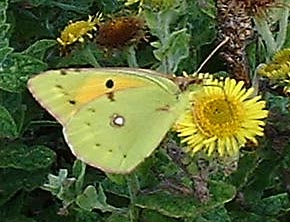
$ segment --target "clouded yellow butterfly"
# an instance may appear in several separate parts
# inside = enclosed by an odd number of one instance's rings
[[[69,69],[48,71],[30,79],[28,83],[29,90],[40,104],[62,124],[65,139],[75,156],[90,165],[101,169],[106,172],[121,173],[128,173],[153,152],[177,118],[184,110],[188,102],[188,92],[181,90],[178,84],[154,71],[139,69],[110,68],[98,69]]]

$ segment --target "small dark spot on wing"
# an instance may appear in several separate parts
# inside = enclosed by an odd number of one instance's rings
[[[83,70],[76,68],[72,70],[76,72],[81,72]]]
[[[155,110],[159,111],[163,111],[168,112],[170,110],[170,106],[169,105],[165,105],[161,107],[159,107]]]
[[[114,92],[109,92],[105,94],[107,95],[107,97],[111,102],[115,101],[114,96]]]
[[[71,105],[75,105],[76,103],[76,101],[74,100],[69,100],[69,102]]]
[[[114,151],[111,149],[109,149],[108,152],[112,153]]]
[[[95,113],[96,111],[94,108],[90,107],[88,109],[89,112]]]
[[[98,143],[96,143],[95,146],[98,147],[101,145]]]
[[[123,158],[127,158],[127,155],[125,154],[124,153]]]
[[[63,88],[61,85],[57,84],[56,87],[56,88],[60,89],[64,89]]]
[[[91,123],[89,122],[84,123],[88,126],[91,126]]]
[[[67,72],[66,71],[62,69],[61,71],[60,69],[60,74],[63,75],[67,75]]]

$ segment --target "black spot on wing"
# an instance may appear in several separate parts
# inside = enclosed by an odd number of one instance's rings
[[[76,101],[74,100],[70,100],[68,101],[71,105],[75,105],[76,103]]]
[[[67,72],[66,71],[62,69],[61,71],[60,69],[60,74],[63,75],[67,75]]]
[[[81,72],[82,70],[78,68],[74,68],[76,69],[73,69],[73,71],[77,72]]]
[[[107,97],[111,102],[115,101],[114,96],[114,92],[109,92],[105,94],[107,95]]]
[[[55,87],[59,89],[63,89],[64,88],[60,85],[58,83]]]
[[[105,83],[106,88],[111,89],[114,87],[114,81],[112,79],[108,79]]]
[[[170,105],[167,104],[163,106],[157,108],[156,111],[166,112],[170,111]]]
[[[56,84],[55,87],[58,92],[66,96],[69,96],[69,93],[65,91],[65,89],[62,85],[58,84]]]
[[[88,109],[89,112],[93,113],[97,112],[96,111],[94,108],[90,107]]]

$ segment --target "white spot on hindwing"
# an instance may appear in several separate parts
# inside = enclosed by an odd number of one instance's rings
[[[125,118],[121,115],[117,114],[113,114],[110,118],[110,125],[114,127],[123,127],[125,124]]]

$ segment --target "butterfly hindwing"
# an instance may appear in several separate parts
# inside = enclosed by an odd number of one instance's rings
[[[100,168],[107,172],[121,173],[125,173],[129,172],[133,169],[148,156],[149,156],[161,141],[181,111],[185,108],[187,95],[179,95],[169,94],[158,87],[152,87],[142,88],[125,91],[116,92],[113,102],[105,96],[91,102],[84,107],[65,125],[64,132],[67,141],[73,152],[77,157],[90,165]]]

